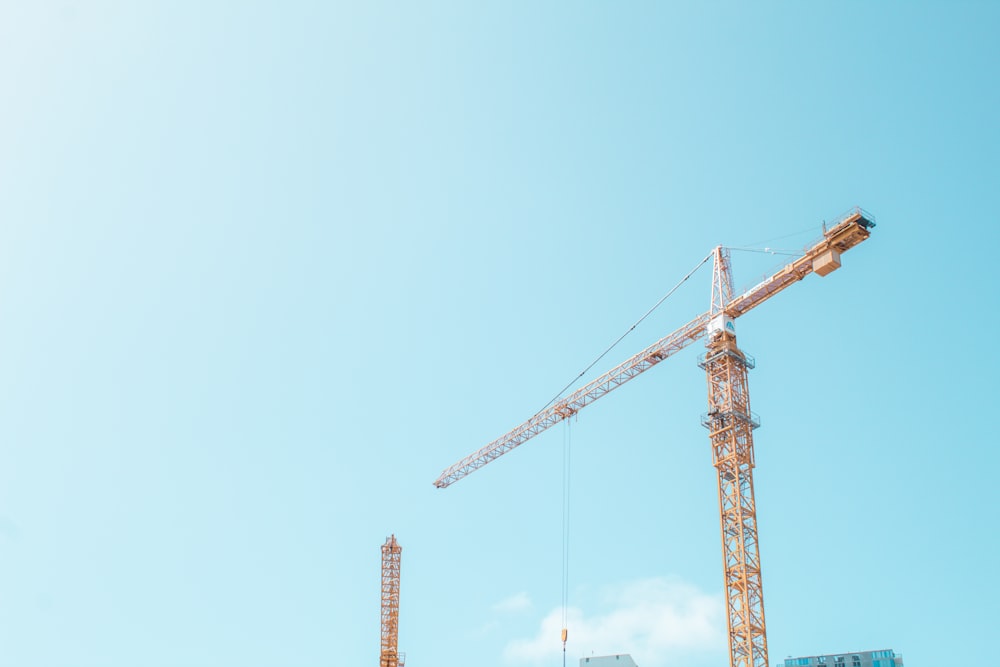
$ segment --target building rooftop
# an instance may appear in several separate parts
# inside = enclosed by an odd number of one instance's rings
[[[800,657],[789,657],[785,659],[783,664],[775,667],[903,667],[903,657],[890,648],[870,651],[857,651],[842,653]]]
[[[580,667],[638,667],[629,654],[616,654],[615,655],[586,657],[580,659]]]

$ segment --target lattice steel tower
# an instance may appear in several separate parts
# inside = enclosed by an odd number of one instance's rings
[[[707,351],[699,365],[707,372],[708,412],[701,421],[709,430],[714,465],[717,469],[730,656],[731,667],[768,667],[768,661],[753,476],[754,458],[752,432],[760,423],[750,409],[746,371],[754,367],[754,361],[737,347],[733,320],[723,309],[732,299],[732,283],[728,250],[715,248],[712,305]]]
[[[403,667],[405,663],[405,656],[398,653],[398,627],[401,547],[396,540],[395,535],[390,535],[382,547],[381,608],[381,642],[380,667]]]

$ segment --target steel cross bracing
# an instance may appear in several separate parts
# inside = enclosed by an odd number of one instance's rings
[[[794,262],[741,295],[730,300],[731,285],[721,301],[713,290],[713,301],[711,309],[563,399],[544,409],[526,421],[480,449],[444,470],[434,483],[437,488],[445,488],[515,448],[554,425],[575,414],[584,407],[647,370],[705,335],[712,316],[718,313],[719,304],[725,303],[724,313],[733,318],[739,317],[775,294],[812,272],[814,260],[829,250],[843,252],[869,237],[869,227],[874,226],[871,216],[859,209],[853,209],[825,232],[823,237]],[[728,254],[725,270],[728,274]]]
[[[381,609],[381,640],[380,667],[403,667],[405,659],[398,653],[398,626],[401,548],[394,535],[388,537],[382,548]]]
[[[730,654],[730,664],[734,667],[767,667],[768,663],[761,574],[753,480],[754,457],[752,431],[760,424],[750,409],[746,370],[754,365],[736,346],[735,336],[725,332],[717,332],[709,342],[706,357],[700,364],[707,374],[709,411],[702,422],[709,430],[714,465],[717,470]]]

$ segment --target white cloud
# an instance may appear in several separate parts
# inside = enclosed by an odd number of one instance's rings
[[[526,592],[520,592],[503,600],[493,606],[494,611],[510,613],[516,613],[529,610],[532,606],[530,598]]]
[[[629,653],[640,667],[662,667],[666,665],[709,663],[723,664],[727,658],[723,599],[721,595],[708,595],[691,585],[675,579],[659,577],[627,583],[608,589],[603,596],[602,613],[588,616],[578,608],[568,609],[568,631],[567,654],[574,664],[581,656]],[[535,638],[512,640],[505,649],[504,656],[509,663],[524,664],[556,664],[562,653],[560,634],[562,626],[561,609],[554,609],[543,620]]]

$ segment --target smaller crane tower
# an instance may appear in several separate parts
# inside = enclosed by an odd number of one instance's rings
[[[404,667],[405,656],[398,653],[398,626],[401,548],[394,535],[387,538],[385,543],[382,547],[381,606],[381,642],[380,667]]]

